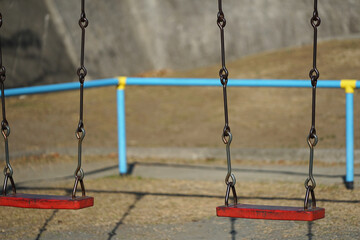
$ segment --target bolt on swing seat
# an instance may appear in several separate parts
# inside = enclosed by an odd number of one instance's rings
[[[216,208],[217,216],[221,217],[244,218],[253,219],[276,220],[282,220],[305,221],[312,221],[326,217],[325,216],[325,209],[323,208],[316,207],[316,203],[315,196],[313,189],[307,188],[304,207],[275,206],[263,205],[237,204],[237,198],[235,188],[233,184],[228,184],[225,200],[225,206],[219,206]],[[235,203],[231,205],[228,204],[229,193],[231,188],[233,193]],[[312,207],[308,209],[309,197],[309,192],[311,192],[312,202]]]
[[[82,191],[82,197],[77,197],[75,196],[78,180],[76,178],[75,183],[72,196],[50,195],[27,194],[21,193],[16,193],[16,188],[12,176],[6,177],[4,182],[3,195],[0,195],[0,206],[16,207],[21,208],[49,209],[73,209],[73,210],[85,208],[90,207],[94,205],[94,197],[85,196],[85,190],[84,185],[82,180],[80,180]],[[8,178],[10,178],[12,186],[13,193],[6,195],[6,187]]]
[[[227,187],[225,198],[225,205],[216,207],[217,216],[221,217],[244,218],[253,219],[276,220],[310,221],[320,219],[325,217],[325,209],[323,208],[316,207],[316,202],[314,190],[316,186],[316,183],[312,173],[314,149],[313,148],[316,144],[318,140],[317,136],[315,135],[314,141],[310,141],[310,134],[308,138],[308,143],[310,147],[309,176],[305,181],[306,195],[305,193],[304,207],[277,206],[263,205],[237,204],[238,201],[235,186],[236,181],[235,176],[231,173],[230,152],[230,145],[232,137],[229,133],[230,138],[227,144],[227,152],[229,169],[225,180]],[[230,189],[233,192],[234,204],[230,205],[228,203],[230,193]],[[311,195],[311,207],[309,199]],[[232,182],[228,180],[231,176]]]
[[[306,210],[302,207],[276,206],[260,205],[239,204],[235,205],[223,206],[216,207],[217,216],[222,217],[244,218],[257,219],[280,220],[308,221],[311,221],[319,219],[324,218],[325,214],[325,209],[317,207],[317,208]]]
[[[28,194],[20,193],[16,193],[16,189],[14,181],[12,175],[12,170],[11,165],[6,165],[11,168],[6,168],[5,177],[3,188],[3,195],[0,195],[0,206],[4,206],[24,208],[49,209],[80,209],[93,206],[94,204],[94,197],[85,196],[85,189],[83,181],[83,171],[79,169],[80,175],[76,175],[74,187],[71,196],[49,195]],[[9,178],[12,186],[12,194],[6,194],[6,189],[8,180]],[[76,191],[79,180],[82,191],[82,197],[76,197]]]

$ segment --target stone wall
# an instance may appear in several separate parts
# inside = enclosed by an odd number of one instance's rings
[[[86,65],[92,78],[110,77],[120,75],[129,75],[155,69],[189,69],[219,63],[220,57],[219,29],[216,24],[217,0],[108,0],[104,1],[86,0],[86,12],[90,23],[86,33]],[[79,63],[80,41],[81,32],[77,23],[80,13],[80,1],[60,0],[14,0],[10,1],[0,0],[1,10],[6,20],[0,33],[3,39],[4,51],[4,62],[13,81],[10,86],[41,84],[45,82],[67,82],[75,79],[74,72]],[[310,22],[313,6],[313,0],[223,0],[223,7],[227,22],[225,33],[228,60],[236,59],[249,54],[286,47],[311,44],[312,32]],[[322,22],[319,32],[319,38],[324,39],[356,37],[360,32],[360,0],[327,0],[319,2],[319,12]],[[24,48],[19,39],[26,39],[31,46],[31,50]]]

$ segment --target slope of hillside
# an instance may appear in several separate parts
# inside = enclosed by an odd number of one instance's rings
[[[127,86],[126,91],[126,117],[128,145],[148,147],[168,146],[177,147],[223,147],[220,137],[223,126],[223,108],[221,88],[208,87],[204,88],[194,87],[183,88],[179,87],[147,87]],[[234,136],[233,147],[240,148],[307,148],[306,139],[310,126],[311,116],[311,89],[261,88],[230,88],[229,93],[229,103],[230,125]],[[65,92],[61,93],[11,98],[7,100],[8,119],[12,128],[10,147],[12,151],[33,151],[41,149],[77,147],[74,132],[78,118],[78,92]],[[306,79],[311,65],[311,46],[287,49],[250,56],[228,64],[231,78],[299,78]],[[87,89],[85,95],[85,125],[87,132],[84,147],[92,147],[117,148],[116,104],[115,88]],[[345,92],[341,89],[319,89],[317,101],[317,128],[320,139],[318,148],[345,148]],[[360,40],[347,40],[320,43],[318,64],[322,79],[360,78]],[[219,65],[183,72],[165,71],[144,73],[145,76],[159,75],[173,77],[217,77]],[[359,124],[355,124],[355,143],[358,148],[360,139]],[[355,103],[355,123],[359,123],[360,105]],[[357,90],[354,99],[358,98]]]

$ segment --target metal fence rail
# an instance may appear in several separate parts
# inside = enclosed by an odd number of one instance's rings
[[[150,78],[128,77],[112,78],[88,81],[84,85],[85,88],[90,88],[112,86],[117,86],[117,107],[118,129],[118,148],[119,174],[127,174],[126,146],[125,106],[125,85],[152,86],[199,86],[220,87],[222,83],[217,79],[181,78]],[[318,88],[341,88],[345,89],[346,95],[346,178],[345,180],[347,185],[352,186],[354,179],[354,95],[354,90],[360,87],[360,81],[354,80],[318,80]],[[251,79],[230,79],[228,83],[228,87],[264,87],[287,88],[308,88],[312,87],[310,80]],[[80,83],[76,82],[68,83],[48,85],[28,87],[9,89],[4,92],[6,97],[14,96],[36,94],[55,92],[79,89]]]

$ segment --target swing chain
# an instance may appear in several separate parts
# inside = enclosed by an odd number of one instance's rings
[[[229,125],[228,116],[227,92],[228,75],[229,75],[228,71],[226,67],[225,50],[224,29],[226,25],[226,21],[225,16],[222,10],[222,0],[218,0],[218,5],[217,24],[220,30],[221,48],[221,58],[222,66],[219,72],[220,81],[223,87],[224,114],[225,118],[225,125],[223,129],[222,137],[222,141],[226,144],[226,151],[228,172],[225,178],[225,182],[227,186],[227,189],[225,197],[225,205],[228,206],[228,202],[230,191],[231,188],[233,195],[234,199],[234,203],[237,204],[237,197],[235,188],[236,180],[235,175],[232,173],[231,162],[230,145],[232,141],[232,136]]]
[[[228,136],[228,139],[226,145],[227,164],[228,170],[227,174],[225,178],[225,182],[227,186],[227,188],[225,198],[225,206],[228,206],[229,195],[230,193],[230,189],[232,190],[234,201],[234,205],[238,204],[237,203],[237,196],[235,187],[236,181],[235,175],[232,172],[231,165],[230,146],[232,139],[232,135],[229,130],[229,132],[227,132]],[[231,182],[230,180],[231,177]]]
[[[315,208],[316,206],[316,202],[314,190],[316,186],[315,180],[313,176],[313,170],[314,148],[318,142],[318,137],[316,133],[315,123],[316,109],[316,93],[317,81],[320,75],[316,65],[317,61],[317,28],[321,25],[321,20],[318,14],[318,8],[317,10],[318,1],[314,0],[314,8],[313,15],[310,22],[314,30],[313,51],[313,68],[310,70],[309,75],[311,81],[312,87],[312,123],[309,134],[307,138],[307,142],[310,149],[309,168],[309,175],[304,184],[306,189],[306,192],[304,204],[304,208],[305,210],[309,208],[309,196],[311,193],[312,203],[312,207]]]
[[[85,136],[85,131],[83,119],[83,97],[85,77],[87,75],[87,71],[84,65],[85,40],[85,29],[88,25],[88,20],[85,13],[85,0],[81,0],[81,11],[80,18],[78,23],[82,31],[81,42],[81,47],[80,66],[77,70],[77,74],[79,78],[80,86],[80,109],[79,114],[80,112],[79,122],[76,130],[75,135],[78,140],[78,164],[74,174],[75,180],[74,187],[72,193],[72,198],[76,198],[76,192],[79,181],[81,186],[82,192],[82,196],[85,196],[85,189],[83,181],[84,176],[84,172],[81,167],[82,157],[82,142]]]
[[[318,77],[319,79],[320,74],[316,66],[317,60],[317,29],[320,25],[321,24],[321,20],[318,14],[317,3],[319,2],[316,0],[314,0],[314,8],[313,15],[311,18],[310,22],[314,30],[313,49],[313,68],[310,70],[309,75],[309,76],[311,80],[312,86],[316,88]]]
[[[222,67],[219,72],[220,81],[223,87],[224,112],[225,120],[225,125],[223,130],[222,139],[224,143],[224,144],[228,144],[230,141],[230,129],[228,121],[228,115],[227,94],[228,71],[226,67],[225,58],[225,49],[224,32],[224,28],[226,24],[226,20],[223,12],[222,11],[222,0],[218,0],[219,6],[219,8],[217,23],[220,29],[221,41],[221,55]]]
[[[3,171],[5,176],[4,181],[2,192],[2,195],[6,195],[6,191],[8,179],[10,179],[10,180],[12,187],[13,194],[17,193],[16,192],[16,189],[14,181],[12,176],[13,174],[13,169],[10,163],[9,155],[8,138],[10,134],[10,127],[8,122],[6,118],[5,99],[5,87],[4,83],[6,79],[6,70],[2,63],[2,61],[1,38],[0,41],[0,76],[1,92],[2,114],[3,120],[2,118],[1,125],[1,132],[4,138],[5,144],[5,157],[6,163]],[[0,27],[2,26],[3,20],[1,12],[0,15]]]

